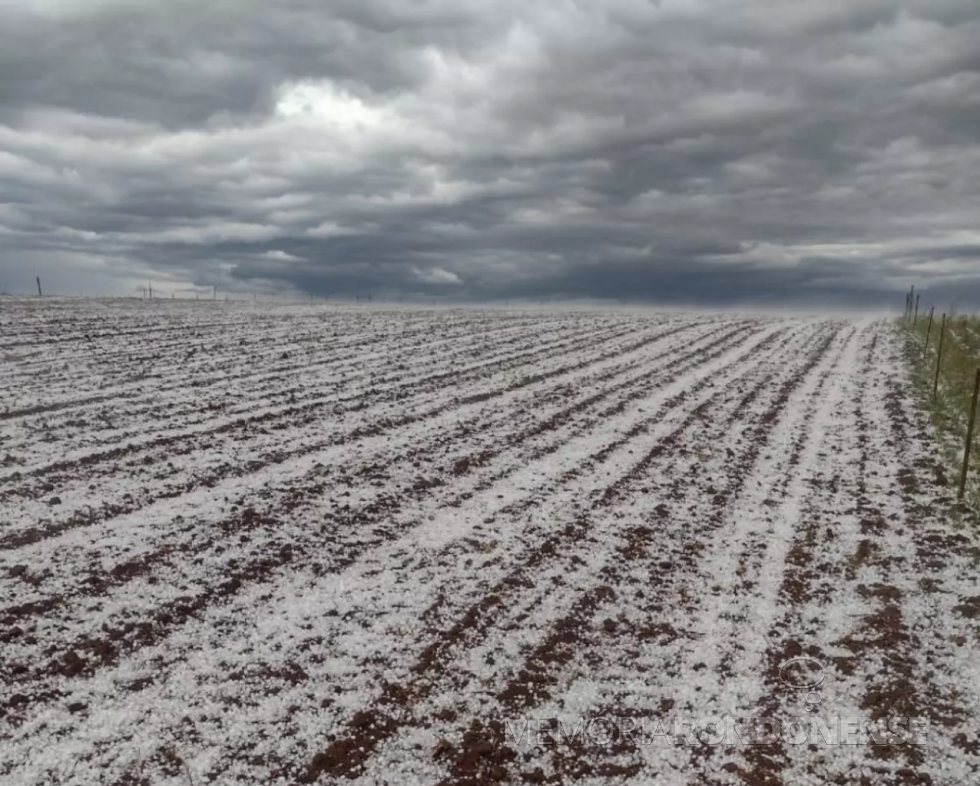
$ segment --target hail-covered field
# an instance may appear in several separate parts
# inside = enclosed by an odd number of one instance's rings
[[[2,784],[604,784],[976,784],[980,777],[978,628],[980,620],[978,537],[942,514],[954,491],[934,458],[927,425],[908,389],[902,336],[886,321],[624,312],[432,310],[206,303],[3,299],[0,308],[0,778]],[[718,742],[707,719],[720,719],[746,734]],[[802,741],[792,720],[826,725]]]

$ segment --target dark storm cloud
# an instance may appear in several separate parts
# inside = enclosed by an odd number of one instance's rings
[[[898,302],[909,284],[966,302],[980,296],[980,228],[980,9],[973,0],[789,2],[785,0],[686,0],[534,3],[484,0],[153,3],[136,0],[35,0],[0,12],[0,289],[27,289],[37,271],[68,291],[127,290],[148,279],[165,291],[195,286],[250,291],[297,290],[319,294],[412,293],[467,299],[518,297],[594,297],[698,303],[801,302],[875,305]]]

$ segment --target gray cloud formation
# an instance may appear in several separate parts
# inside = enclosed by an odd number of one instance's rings
[[[163,291],[216,285],[223,290],[306,292],[346,296],[366,292],[475,299],[514,297],[601,297],[683,302],[824,302],[850,305],[896,303],[911,282],[937,299],[980,302],[980,9],[974,0],[826,0],[641,0],[517,2],[510,0],[347,0],[324,2],[35,0],[0,11],[0,289],[28,289],[36,272],[62,291],[123,290],[150,279]]]

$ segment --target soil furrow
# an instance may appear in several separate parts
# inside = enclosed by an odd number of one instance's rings
[[[639,398],[647,393],[653,385],[662,384],[662,374],[698,353],[721,346],[741,336],[743,332],[735,328],[705,346],[694,346],[680,352],[679,359],[662,364],[657,374],[632,377],[606,387],[599,393],[559,410],[547,419],[522,428],[499,442],[496,448],[481,450],[477,460],[465,448],[465,440],[474,436],[477,426],[487,425],[478,419],[447,434],[437,433],[435,440],[427,444],[413,439],[411,460],[421,472],[404,488],[393,492],[383,507],[376,507],[372,517],[391,516],[398,511],[398,499],[417,501],[444,485],[446,477],[459,477],[464,471],[471,472],[505,452],[512,452],[528,441],[558,430],[576,416],[581,416],[600,401],[617,394],[625,395],[621,403]],[[172,559],[193,560],[207,548],[213,548],[221,538],[243,530],[253,530],[258,521],[271,528],[276,520],[271,511],[280,508],[292,509],[301,502],[315,499],[329,487],[340,482],[351,487],[386,475],[390,466],[409,459],[394,446],[384,445],[378,458],[385,458],[381,464],[364,456],[365,465],[360,469],[339,479],[331,466],[321,464],[294,484],[299,493],[285,499],[269,500],[258,509],[241,499],[233,503],[245,511],[216,524],[212,538],[204,544],[165,544],[154,551],[117,563],[103,574],[80,571],[79,580],[85,582],[72,591],[81,595],[100,594],[135,577],[145,575],[152,565],[165,565]],[[0,615],[11,623],[34,613],[35,603],[29,602],[6,608]],[[353,511],[347,524],[344,518],[328,517],[335,524],[369,526],[371,518]],[[530,454],[528,461],[559,449],[563,442],[557,441]],[[435,451],[449,447],[456,453],[429,467],[423,467],[422,463],[434,463]],[[577,425],[572,435],[584,433],[596,423],[593,418]],[[659,363],[679,351],[675,349],[659,353],[649,360]],[[614,369],[593,378],[607,382],[619,374],[618,369]],[[481,483],[485,486],[503,479],[508,474],[506,470]],[[50,599],[45,599],[46,608],[52,608]],[[775,335],[766,340],[767,345],[775,341]],[[430,473],[427,477],[420,474],[424,469]],[[704,335],[708,339],[714,331]]]
[[[295,539],[277,553],[251,560],[222,572],[223,580],[194,596],[175,600],[158,609],[147,619],[129,622],[103,631],[99,638],[87,637],[64,645],[65,655],[36,672],[38,677],[45,673],[64,674],[78,676],[113,663],[123,654],[159,641],[170,633],[172,628],[211,605],[227,599],[249,583],[265,581],[277,571],[291,564],[317,541],[317,535],[312,532],[306,545]],[[362,530],[372,528],[372,519],[391,519],[403,499],[390,495],[378,500],[364,511],[352,510],[346,523],[344,514],[324,523],[332,525],[355,526]],[[218,530],[235,534],[258,526],[275,528],[276,518],[251,507],[231,520],[217,526]],[[338,570],[352,563],[364,549],[391,539],[394,533],[385,532],[336,557],[332,570]],[[312,488],[307,483],[301,496],[293,504],[298,504],[303,497],[315,497],[326,489],[326,481]],[[131,571],[120,571],[115,581],[138,575],[147,567],[142,561]],[[421,483],[415,494],[426,494],[434,486]],[[19,682],[28,675],[19,672],[13,676]],[[743,331],[736,329],[733,335],[742,335]],[[656,415],[648,420],[655,423]]]
[[[181,485],[158,498],[165,499],[182,496],[201,487],[213,487],[226,478],[237,478],[254,474],[272,466],[369,437],[380,437],[443,415],[465,405],[457,399],[430,408],[397,417],[385,416],[382,420],[362,425],[332,437],[251,460],[244,467],[227,464],[208,473],[200,473],[193,483]],[[134,499],[113,503],[104,503],[101,508],[78,511],[65,521],[53,522],[0,536],[0,551],[17,549],[83,527],[93,526],[133,512],[153,503],[155,499],[144,499],[141,504]],[[569,366],[563,366],[553,372],[538,374],[533,382],[526,378],[513,382],[486,395],[479,403],[527,388],[534,384],[586,369],[593,364],[583,361]],[[637,349],[673,335],[674,330],[631,346]],[[734,336],[748,328],[736,328],[725,335]],[[607,361],[616,356],[596,358],[595,363]],[[658,357],[665,357],[677,350],[669,350]],[[618,368],[606,372],[611,376],[619,372]],[[719,328],[716,332],[723,332],[726,328]]]
[[[78,467],[90,467],[95,464],[116,461],[123,456],[164,447],[169,448],[187,439],[202,441],[209,437],[258,426],[272,428],[277,421],[300,416],[299,423],[308,422],[328,405],[363,409],[371,403],[389,402],[394,393],[403,399],[408,390],[417,389],[425,393],[431,392],[426,386],[436,383],[450,383],[467,379],[467,374],[477,381],[498,363],[506,369],[508,364],[520,365],[520,358],[515,359],[508,356],[504,361],[486,360],[467,370],[451,370],[423,376],[408,383],[402,383],[400,376],[379,380],[377,384],[389,385],[390,389],[378,390],[375,385],[359,394],[351,396],[338,396],[328,401],[319,401],[282,407],[260,415],[246,415],[207,429],[158,437],[138,443],[124,445],[104,451],[94,452],[80,459],[62,461],[0,478],[0,484],[27,478],[45,478],[54,474],[67,472]],[[629,353],[639,348],[635,342],[618,352],[613,351],[608,357]],[[556,353],[574,350],[578,345],[565,344],[550,349]],[[606,340],[613,340],[627,335],[632,331],[625,329]],[[526,352],[530,356],[540,353],[541,349],[532,347]],[[567,372],[555,370],[552,376]],[[677,329],[690,329],[689,325]]]
[[[587,515],[583,515],[566,527],[553,543],[547,542],[520,567],[501,582],[477,604],[473,606],[438,640],[426,649],[415,668],[416,676],[405,690],[416,698],[432,688],[428,675],[444,670],[446,658],[464,637],[480,636],[493,617],[494,610],[504,603],[514,588],[523,586],[523,575],[530,569],[538,569],[542,560],[561,551],[560,543],[568,543],[587,536],[590,522]],[[327,750],[313,759],[301,781],[315,780],[321,773],[334,777],[355,775],[381,741],[390,737],[399,727],[397,720],[386,713],[391,699],[383,695],[379,705],[363,712],[370,718],[369,723],[356,716],[348,733],[331,744]],[[710,399],[697,406],[676,430],[652,448],[634,467],[638,475],[674,443],[695,423],[710,404]],[[573,644],[580,632],[579,622],[585,614],[572,614],[556,625],[552,640],[547,639],[543,647]],[[600,587],[584,596],[577,602],[577,606],[594,604],[608,596],[608,591]],[[593,510],[615,493],[615,481],[590,505]],[[510,684],[497,695],[498,701],[506,707],[509,696],[517,693]],[[831,336],[821,346],[806,368],[817,362],[830,346]],[[486,740],[476,735],[473,744],[486,747]],[[531,669],[517,669],[519,680],[521,674],[531,675]],[[784,386],[779,393],[787,398],[789,390]]]

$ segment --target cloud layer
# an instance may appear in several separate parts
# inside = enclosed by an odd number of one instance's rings
[[[943,300],[980,303],[980,10],[974,0],[826,0],[638,0],[519,2],[508,0],[336,0],[330,2],[36,0],[0,9],[0,289],[27,290],[39,272],[53,291],[127,291],[146,279],[163,292],[217,286],[223,290],[424,296],[459,299],[592,297],[691,303],[753,302],[898,303],[911,282]]]

